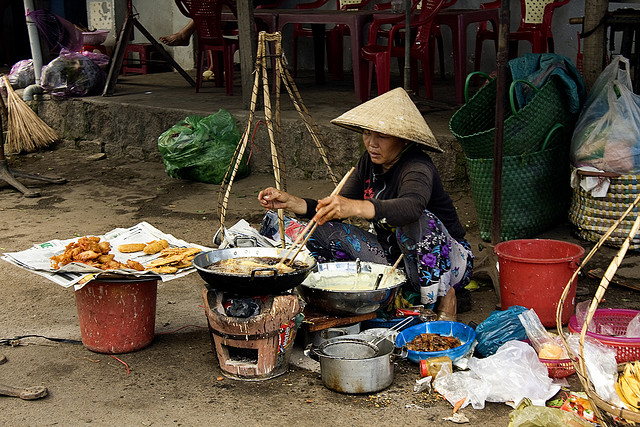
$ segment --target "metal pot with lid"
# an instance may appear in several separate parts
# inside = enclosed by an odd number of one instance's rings
[[[377,392],[392,384],[394,376],[394,359],[399,356],[406,357],[406,348],[397,350],[393,342],[387,339],[380,339],[366,335],[345,335],[330,339],[317,346],[310,346],[305,350],[305,354],[320,363],[322,381],[326,387],[335,391],[351,394],[357,394]]]

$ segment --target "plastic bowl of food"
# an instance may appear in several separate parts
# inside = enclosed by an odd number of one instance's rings
[[[85,45],[97,46],[102,44],[105,42],[110,31],[108,30],[96,30],[89,32],[82,32],[82,44]]]
[[[420,360],[425,360],[432,357],[447,356],[453,361],[458,360],[468,352],[476,338],[475,330],[468,326],[459,322],[447,321],[434,321],[422,323],[408,328],[399,333],[395,343],[399,347],[406,346],[421,334],[437,334],[446,337],[454,337],[459,339],[461,343],[460,346],[440,351],[422,351],[408,350],[407,358],[413,362],[420,363]]]

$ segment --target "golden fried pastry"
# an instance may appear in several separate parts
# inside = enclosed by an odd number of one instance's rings
[[[157,240],[150,242],[149,241],[143,250],[146,254],[155,254],[163,250],[164,249],[169,247],[169,244],[167,240],[163,239],[161,240]]]
[[[177,272],[178,271],[178,267],[174,266],[161,266],[157,267],[147,268],[147,270],[155,272],[161,274],[172,274]]]
[[[118,246],[118,251],[122,253],[131,253],[141,251],[148,245],[144,243],[130,243],[128,244],[123,244]]]

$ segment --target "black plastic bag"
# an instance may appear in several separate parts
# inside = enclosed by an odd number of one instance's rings
[[[158,139],[158,146],[165,166],[165,170],[170,177],[192,180],[216,184],[221,184],[234,155],[235,150],[242,135],[237,127],[235,118],[224,109],[220,109],[217,113],[206,117],[193,115],[189,116],[166,131]],[[243,178],[249,174],[249,166],[247,160],[243,159],[236,174],[235,179]]]

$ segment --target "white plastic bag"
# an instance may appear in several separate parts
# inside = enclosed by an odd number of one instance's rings
[[[571,144],[571,161],[575,167],[590,166],[606,171],[627,174],[640,173],[640,98],[634,94],[629,73],[629,60],[618,55],[603,71],[592,88],[575,127]]]
[[[555,384],[548,375],[547,367],[539,361],[538,357],[533,347],[521,341],[512,340],[501,346],[496,353],[483,359],[473,358],[469,359],[469,371],[461,371],[445,375],[438,375],[433,385],[435,390],[442,395],[453,405],[463,398],[468,398],[464,405],[471,403],[474,409],[484,409],[485,401],[494,402],[505,402],[512,401],[517,403],[527,396],[534,404],[542,405],[560,390],[560,386]]]
[[[569,357],[560,338],[550,333],[545,329],[533,308],[519,314],[518,317],[526,331],[528,339],[540,358],[553,359],[565,359]]]
[[[638,314],[631,320],[627,326],[626,333],[626,337],[631,338],[635,338],[640,337],[640,314]]]
[[[596,392],[601,398],[617,406],[623,407],[623,405],[614,388],[614,384],[617,378],[617,373],[616,350],[603,344],[598,341],[585,335],[584,345],[583,347],[585,364],[589,379],[593,385]],[[568,347],[575,356],[579,356],[579,334],[571,334],[567,339]]]

